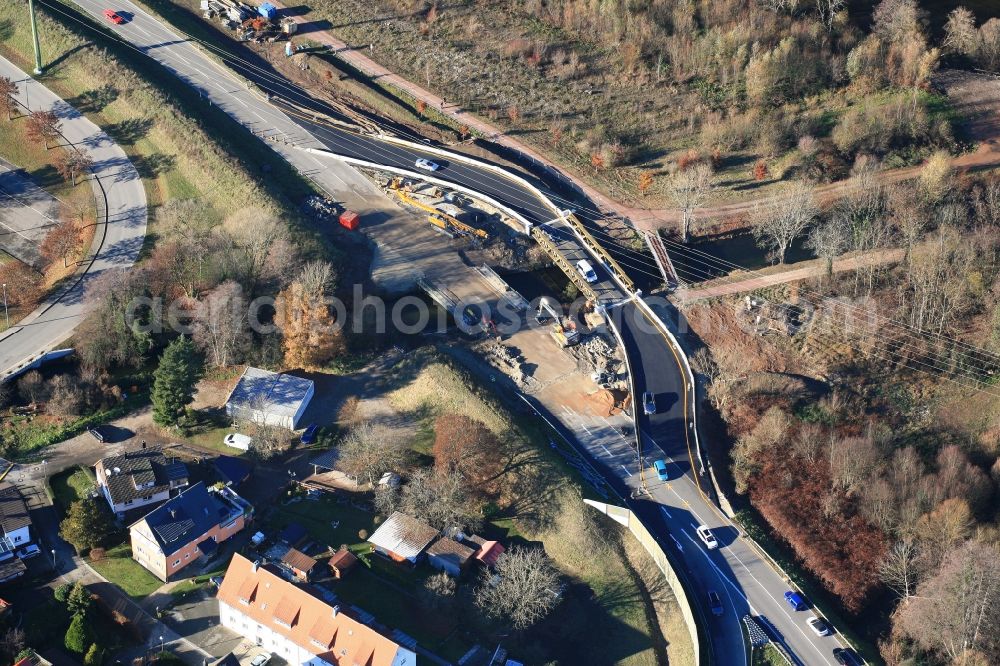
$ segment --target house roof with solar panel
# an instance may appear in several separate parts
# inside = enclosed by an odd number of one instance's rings
[[[135,525],[145,522],[164,555],[170,555],[189,543],[210,531],[213,527],[230,522],[236,514],[243,512],[246,508],[231,499],[236,495],[209,491],[200,481],[163,504],[140,520]]]
[[[114,511],[119,512],[124,508],[136,507],[164,499],[169,495],[170,490],[186,486],[188,482],[188,470],[182,462],[172,458],[167,458],[160,449],[145,449],[108,457],[98,461],[95,467],[98,485]]]

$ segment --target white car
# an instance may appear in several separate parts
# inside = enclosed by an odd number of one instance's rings
[[[33,544],[29,545],[16,551],[16,555],[19,559],[23,560],[32,558],[41,554],[41,552],[38,546]]]
[[[819,636],[826,636],[831,633],[830,626],[822,619],[816,616],[812,616],[807,619],[807,624],[813,632]]]
[[[415,166],[420,169],[428,171],[433,172],[437,171],[440,167],[437,163],[431,161],[423,158],[420,158],[415,161]]]
[[[252,442],[252,437],[238,433],[229,433],[224,439],[225,445],[234,448],[244,451],[248,451]]]
[[[716,549],[718,546],[718,542],[709,528],[705,525],[701,525],[696,528],[696,531],[698,536],[708,549]]]
[[[271,659],[271,654],[266,653],[262,653],[254,657],[250,662],[251,666],[265,666]]]
[[[593,283],[598,281],[598,277],[591,264],[585,260],[581,260],[576,263],[576,267],[581,276],[589,283]]]

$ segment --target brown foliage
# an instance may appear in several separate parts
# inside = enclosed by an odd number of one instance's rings
[[[418,114],[424,115],[427,107],[427,103],[421,99],[417,99],[415,105]]]
[[[466,481],[484,492],[491,493],[495,491],[497,483],[504,470],[503,443],[482,423],[461,414],[444,414],[435,421],[435,437],[433,448],[436,469],[443,473],[453,471],[459,472]]]
[[[597,169],[603,169],[607,166],[603,156],[600,153],[596,152],[591,154],[590,158],[591,166]]]
[[[0,77],[0,108],[6,115],[8,120],[10,120],[13,112],[18,106],[13,97],[17,90],[17,85],[10,79],[6,77]]]
[[[690,149],[677,159],[677,166],[679,170],[684,171],[702,159],[699,153],[693,149]]]
[[[647,171],[645,171],[640,174],[638,182],[638,189],[641,194],[646,194],[654,182],[654,177],[652,173]]]
[[[51,111],[32,111],[27,120],[27,135],[32,141],[37,142],[44,143],[46,150],[49,150],[49,142],[58,139],[60,132],[60,122],[57,116]]]
[[[40,290],[41,276],[27,265],[17,261],[12,261],[0,266],[0,283],[6,284],[7,304],[13,306],[27,306],[34,305],[40,296]]]
[[[106,555],[106,549],[101,547],[91,549],[89,555],[90,559],[95,562],[105,559]]]
[[[512,105],[507,108],[507,115],[511,123],[517,124],[521,118],[521,111],[517,105]]]
[[[68,264],[68,259],[76,254],[79,250],[82,242],[81,231],[73,220],[64,220],[47,234],[40,247],[41,255],[51,263],[61,259],[65,268]]]
[[[294,282],[279,294],[276,304],[277,310],[275,320],[282,332],[285,351],[285,365],[294,368],[310,368],[321,367],[335,356],[343,352],[345,345],[342,332],[336,325],[322,293],[308,292],[301,282]]]
[[[828,589],[839,597],[848,609],[857,612],[878,583],[878,566],[887,548],[886,538],[879,530],[857,513],[850,499],[837,491],[831,490],[832,482],[826,469],[820,462],[811,462],[790,455],[779,446],[763,451],[761,470],[750,479],[750,495],[753,503],[776,532],[791,545],[806,567],[813,571]]]
[[[753,175],[755,181],[760,181],[764,180],[768,177],[769,173],[766,162],[762,159],[756,162],[754,166]]]

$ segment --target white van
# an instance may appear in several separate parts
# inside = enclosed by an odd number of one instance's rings
[[[225,437],[224,442],[227,446],[244,451],[248,451],[252,442],[252,437],[238,433],[230,433]]]
[[[576,265],[577,270],[588,283],[595,283],[598,279],[597,275],[592,266],[587,260],[579,260]]]

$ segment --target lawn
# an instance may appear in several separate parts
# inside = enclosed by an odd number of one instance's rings
[[[67,469],[51,477],[50,481],[54,502],[64,513],[73,502],[88,497],[91,490],[95,489],[96,479],[90,469],[82,466],[75,466]]]
[[[218,576],[224,576],[226,569],[225,567],[218,570],[196,576],[192,578],[185,579],[181,581],[170,590],[170,594],[177,598],[182,598],[196,591],[210,587],[211,585],[210,578]]]
[[[343,495],[324,494],[318,501],[304,500],[294,503],[274,506],[262,523],[265,533],[270,538],[274,538],[290,523],[299,523],[306,529],[311,539],[319,543],[336,549],[345,544],[354,552],[358,554],[368,552],[370,548],[365,539],[359,536],[360,530],[365,530],[369,536],[376,528],[374,515],[351,506],[346,502],[338,502],[335,498]],[[335,528],[332,521],[339,521],[339,525]]]
[[[107,550],[105,557],[98,561],[88,558],[89,564],[99,573],[109,581],[117,585],[134,600],[140,600],[146,597],[160,587],[164,583],[131,558],[131,551],[129,543],[124,543]]]

